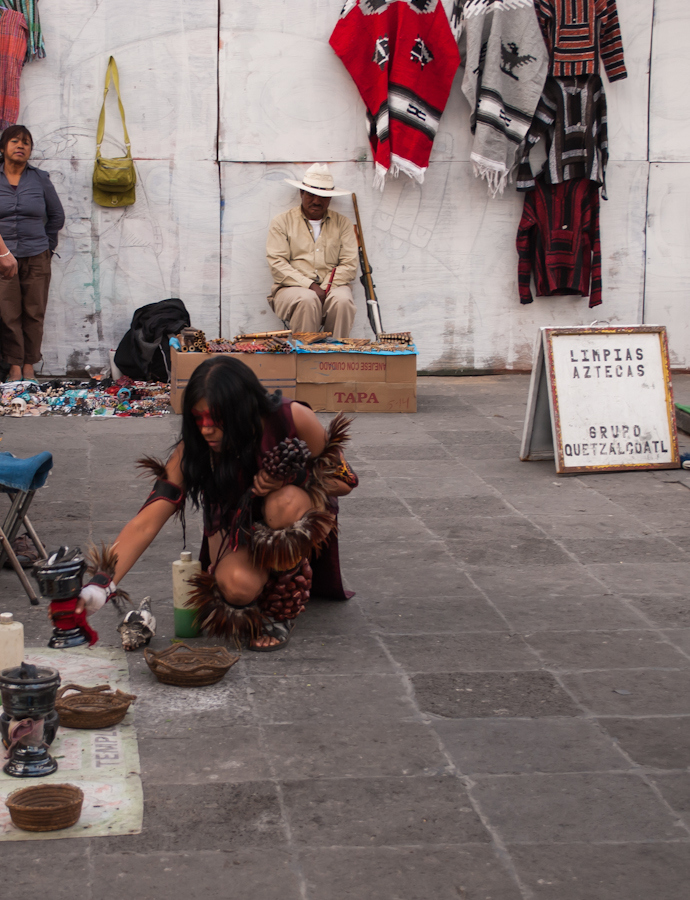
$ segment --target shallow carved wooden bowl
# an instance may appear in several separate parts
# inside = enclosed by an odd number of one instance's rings
[[[163,683],[181,686],[203,686],[213,684],[221,680],[230,668],[238,661],[240,657],[231,655],[225,647],[191,647],[184,643],[180,642],[162,651],[154,652],[147,648],[144,652],[145,659],[149,667],[156,677]]]
[[[84,796],[81,789],[72,784],[45,784],[21,789],[10,794],[6,801],[12,822],[19,828],[26,831],[39,832],[60,830],[76,824],[81,814]]]
[[[123,720],[132,702],[136,701],[136,696],[118,690],[112,691],[109,685],[101,685],[90,688],[74,684],[69,684],[59,689],[57,694],[56,707],[60,720],[60,725],[70,728],[83,729],[94,729],[112,727]],[[76,692],[68,697],[64,696],[70,691]]]

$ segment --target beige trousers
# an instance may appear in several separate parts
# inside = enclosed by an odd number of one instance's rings
[[[315,292],[308,288],[296,287],[280,288],[268,303],[281,320],[288,322],[291,329],[296,332],[319,332],[323,324],[324,331],[331,332],[335,338],[348,337],[356,314],[356,309],[350,285],[342,285],[331,289],[322,305]]]

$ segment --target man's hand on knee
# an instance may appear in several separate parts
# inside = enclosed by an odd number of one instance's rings
[[[327,296],[326,292],[318,283],[314,282],[310,286],[310,290],[312,290],[317,296],[323,305]]]

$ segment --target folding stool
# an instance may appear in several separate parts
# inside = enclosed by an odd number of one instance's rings
[[[9,558],[27,594],[32,605],[38,605],[39,601],[12,547],[12,543],[23,525],[42,557],[48,556],[45,549],[28,517],[28,511],[36,491],[43,486],[53,465],[52,454],[46,451],[25,459],[21,459],[8,452],[0,452],[0,493],[7,494],[11,502],[10,508],[0,529],[0,569],[4,564],[5,560]]]

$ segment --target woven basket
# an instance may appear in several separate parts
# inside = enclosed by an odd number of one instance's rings
[[[156,677],[163,683],[181,686],[203,686],[213,684],[221,680],[230,668],[241,657],[232,655],[223,647],[192,647],[182,642],[157,653],[145,648],[144,654],[147,664]]]
[[[80,818],[84,796],[82,790],[72,784],[46,784],[21,789],[9,795],[6,802],[13,823],[22,830],[33,832],[53,831],[67,828],[75,824]]]
[[[136,696],[117,690],[112,692],[109,685],[101,685],[90,688],[75,684],[69,684],[59,689],[57,694],[56,707],[60,720],[60,725],[70,728],[87,729],[95,729],[111,727],[122,721],[131,703],[136,700]],[[68,697],[64,695],[69,691],[77,692]]]

